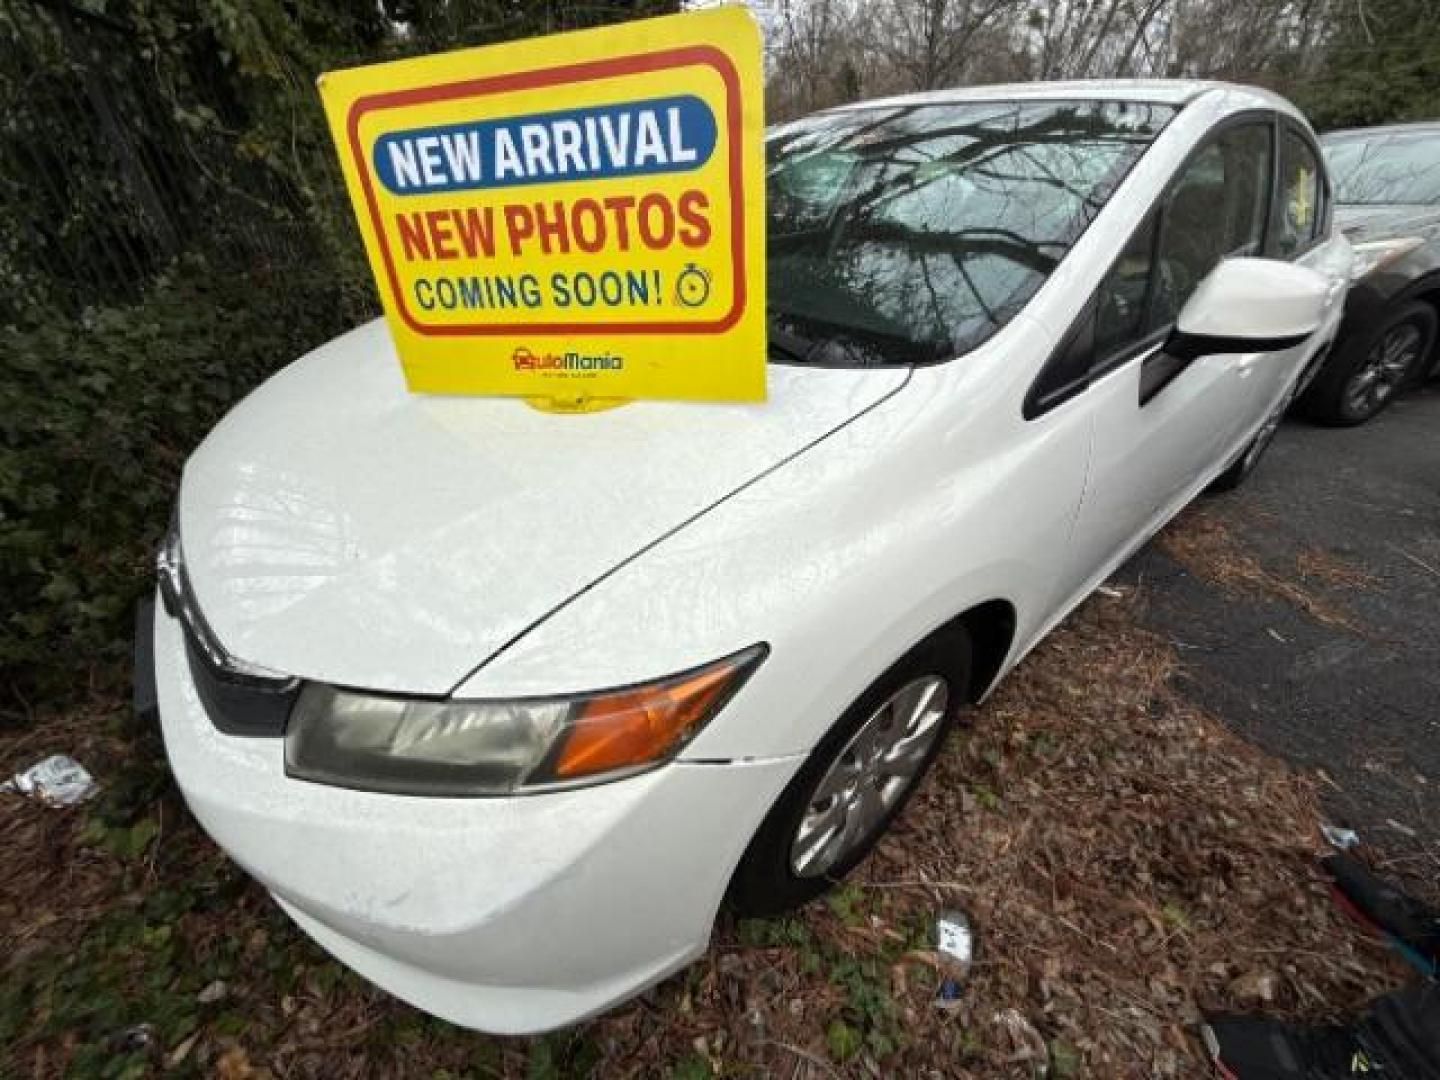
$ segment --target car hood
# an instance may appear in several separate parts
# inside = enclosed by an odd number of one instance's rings
[[[377,321],[335,340],[283,370],[245,400],[215,428],[186,466],[179,511],[184,556],[196,601],[220,641],[235,657],[289,674],[351,686],[421,693],[446,693],[498,650],[612,569],[904,386],[907,369],[833,370],[770,366],[768,401],[762,405],[637,402],[597,414],[561,415],[538,411],[515,399],[427,396],[407,393],[387,328]]]
[[[1412,235],[1433,236],[1440,228],[1440,207],[1401,204],[1392,205],[1337,204],[1334,217],[1343,234],[1353,243]]]

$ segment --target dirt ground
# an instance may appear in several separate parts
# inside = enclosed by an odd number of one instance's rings
[[[16,796],[0,796],[0,1074],[23,1076],[413,1077],[724,1076],[1188,1077],[1210,1075],[1194,1026],[1203,1010],[1247,1010],[1320,1019],[1342,1013],[1406,979],[1407,970],[1336,911],[1315,869],[1323,778],[1314,768],[1298,770],[1244,741],[1182,693],[1179,649],[1149,629],[1150,589],[1121,581],[1077,611],[955,735],[898,826],[844,887],[789,919],[735,921],[723,915],[704,960],[604,1018],[543,1039],[495,1039],[460,1030],[402,1005],[325,957],[201,834],[173,792],[155,733],[137,731],[119,702],[105,702],[0,740],[0,770],[8,772],[55,750],[74,753],[102,779],[103,795],[81,809],[48,809]],[[978,930],[979,955],[955,1002],[936,1003],[942,976],[932,944],[937,911],[962,909]]]

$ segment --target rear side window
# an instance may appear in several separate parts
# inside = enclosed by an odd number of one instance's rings
[[[1281,139],[1279,199],[1270,249],[1277,258],[1291,258],[1303,252],[1321,235],[1324,197],[1323,176],[1318,156],[1309,143],[1296,130],[1286,127]]]

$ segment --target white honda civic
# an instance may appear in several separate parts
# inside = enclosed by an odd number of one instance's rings
[[[288,366],[233,410],[188,461],[161,568],[152,657],[165,742],[178,784],[203,827],[328,951],[395,995],[457,1023],[495,1032],[531,1032],[575,1021],[636,993],[703,953],[720,903],[770,913],[810,899],[864,858],[935,758],[957,709],[980,698],[1061,618],[1199,491],[1243,480],[1336,328],[1351,251],[1330,226],[1329,185],[1310,127],[1289,103],[1259,89],[1157,80],[988,87],[841,107],[773,130],[768,137],[769,402],[759,406],[639,402],[590,416],[541,413],[518,401],[410,395],[383,323],[362,327]]]

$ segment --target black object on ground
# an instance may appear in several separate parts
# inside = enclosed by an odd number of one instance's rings
[[[146,729],[158,727],[159,715],[154,663],[154,621],[155,615],[153,599],[146,598],[137,605],[135,616],[132,688],[132,702],[135,716]]]
[[[1361,860],[1346,854],[1337,854],[1322,860],[1321,866],[1331,878],[1338,898],[1349,912],[1392,944],[1405,959],[1424,974],[1433,977],[1440,968],[1440,910],[1411,897],[1377,875]]]
[[[1279,1021],[1241,1017],[1210,1019],[1204,1031],[1205,1041],[1222,1075],[1230,1080],[1338,1080],[1355,1077],[1374,1077],[1378,1080],[1440,1080],[1440,986],[1427,980],[1375,1000],[1358,1022],[1346,1026],[1310,1027]]]

